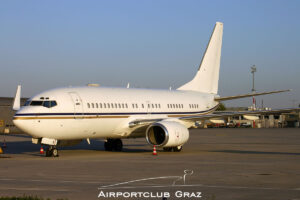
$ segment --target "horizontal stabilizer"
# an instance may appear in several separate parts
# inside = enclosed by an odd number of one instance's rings
[[[223,101],[235,99],[250,97],[255,96],[264,95],[278,93],[292,91],[290,90],[280,90],[278,91],[265,92],[259,93],[252,93],[240,95],[235,96],[221,97],[215,97],[215,101]]]

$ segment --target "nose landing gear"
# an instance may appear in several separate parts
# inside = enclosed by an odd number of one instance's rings
[[[56,147],[54,146],[49,146],[46,151],[46,157],[58,157],[59,155],[58,156],[58,151]]]

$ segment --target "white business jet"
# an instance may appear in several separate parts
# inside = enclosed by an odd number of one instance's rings
[[[34,96],[27,101],[24,106],[20,107],[21,87],[18,87],[13,107],[17,111],[14,117],[13,121],[16,126],[25,132],[32,136],[33,143],[46,145],[49,147],[46,152],[46,156],[58,156],[57,146],[75,144],[83,140],[87,140],[90,144],[90,139],[99,138],[106,139],[105,146],[105,150],[110,151],[121,151],[123,146],[121,138],[128,138],[145,137],[149,144],[161,147],[166,151],[171,151],[178,152],[182,150],[182,146],[189,140],[189,128],[193,127],[195,123],[212,118],[228,116],[233,114],[210,114],[218,108],[220,101],[281,92],[284,91],[279,91],[267,92],[226,97],[220,97],[218,94],[218,87],[222,40],[223,30],[223,23],[217,22],[214,29],[198,70],[194,78],[189,82],[175,90],[170,90],[123,88],[115,88],[101,87],[96,84],[90,84],[84,87],[70,87],[54,89],[46,91]],[[251,112],[254,114],[259,112]]]

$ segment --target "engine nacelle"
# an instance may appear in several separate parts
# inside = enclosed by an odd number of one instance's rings
[[[189,138],[189,132],[187,128],[183,125],[177,122],[169,121],[164,121],[160,122],[154,123],[147,128],[146,133],[146,138],[148,143],[152,145],[167,147],[175,147],[180,146],[187,142]]]

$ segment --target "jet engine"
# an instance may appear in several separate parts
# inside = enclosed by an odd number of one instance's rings
[[[152,145],[160,146],[165,147],[175,147],[180,146],[187,142],[189,138],[189,132],[187,128],[183,125],[177,122],[169,121],[163,121],[155,123],[154,123],[149,126],[146,131],[146,138],[148,143]]]

